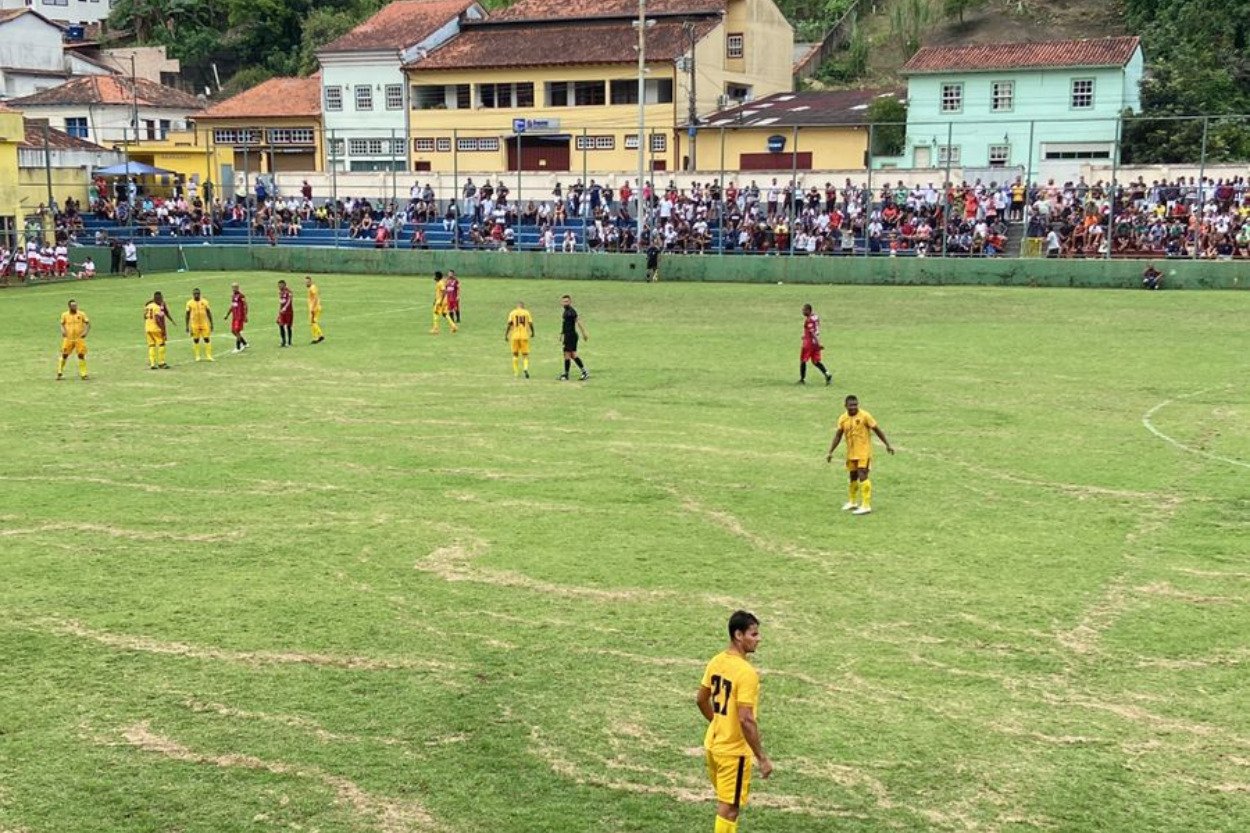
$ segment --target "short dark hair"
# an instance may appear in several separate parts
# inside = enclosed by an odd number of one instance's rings
[[[571,300],[571,296],[567,294],[561,295],[562,299],[567,299]]]
[[[434,278],[437,280],[438,279],[442,279],[444,274],[440,271],[436,271],[434,274]]]
[[[858,402],[858,397],[853,394],[849,394],[845,397],[845,401],[856,400],[854,401]]]
[[[737,632],[746,632],[753,625],[759,626],[759,619],[753,614],[744,610],[736,610],[731,615],[728,622],[728,631],[731,642]]]

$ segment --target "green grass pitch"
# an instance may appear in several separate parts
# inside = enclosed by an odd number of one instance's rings
[[[1246,392],[1248,295],[1232,293],[567,283],[465,279],[462,333],[428,336],[430,279],[321,275],[327,343],[309,347],[298,274],[296,348],[277,349],[275,274],[239,274],[253,307],[250,351],[236,356],[219,334],[214,365],[196,364],[178,326],[167,372],[147,371],[141,305],[158,288],[177,313],[197,285],[223,315],[231,275],[186,273],[0,293],[0,830],[10,833],[300,831],[658,833],[711,830],[714,810],[699,751],[704,726],[693,701],[703,663],[723,645],[726,615],[741,604],[763,619],[761,727],[777,773],[754,784],[743,833],[850,831],[1244,831],[1250,828],[1250,394]],[[842,514],[845,472],[823,459],[845,393],[856,392],[899,449],[876,458],[874,515]],[[92,318],[90,381],[53,382],[58,316],[72,295]],[[557,383],[559,294],[569,291],[588,328],[589,383]],[[803,301],[821,313],[834,386],[795,387]],[[533,380],[514,380],[503,334],[506,313],[520,297],[537,316]]]

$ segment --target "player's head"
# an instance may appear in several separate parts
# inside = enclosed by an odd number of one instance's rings
[[[161,291],[155,291],[153,297],[153,302],[157,304],[163,304],[163,296]]]
[[[526,308],[525,307],[525,303],[523,301],[519,300],[517,302],[517,308],[522,309]]]
[[[313,283],[311,276],[306,276],[305,279],[305,284],[307,287],[311,287]]]
[[[736,610],[730,617],[728,623],[728,632],[731,643],[746,655],[755,651],[760,640],[758,618],[750,612],[743,610]]]
[[[809,304],[803,304],[802,311],[805,316],[810,316],[812,312],[812,306]]]
[[[447,274],[449,279],[450,278],[454,278],[456,274],[454,269],[450,269]]]
[[[561,296],[561,302],[562,306],[567,307],[571,305],[571,298],[568,294]]]
[[[285,289],[287,285],[285,281],[280,279],[278,282],[278,287],[281,289]]]
[[[198,287],[193,289],[193,298],[198,301],[201,297],[201,291]]]
[[[443,279],[443,273],[440,271],[436,271],[434,274],[434,280],[439,281]]]
[[[70,299],[68,302],[68,308],[71,313],[77,311],[77,303],[75,299]]]
[[[240,287],[239,283],[237,282],[232,282],[231,286],[233,291],[237,293],[239,291]]]
[[[853,415],[857,414],[859,405],[857,396],[853,395],[848,395],[844,401],[847,413],[853,416]]]

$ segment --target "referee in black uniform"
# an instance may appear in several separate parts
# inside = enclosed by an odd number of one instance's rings
[[[563,295],[561,301],[563,308],[562,331],[561,336],[564,355],[564,371],[558,378],[561,382],[569,379],[570,364],[574,362],[581,372],[580,379],[584,381],[589,378],[589,374],[577,352],[579,341],[579,337],[588,341],[588,335],[575,309],[571,304],[571,296]]]

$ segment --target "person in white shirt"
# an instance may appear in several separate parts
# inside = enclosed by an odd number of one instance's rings
[[[547,253],[554,253],[556,248],[555,235],[553,230],[549,225],[544,231],[542,235],[543,244],[544,248]]]
[[[68,274],[68,250],[64,243],[58,243],[54,251],[54,266],[56,274],[60,276],[64,276]]]
[[[572,231],[565,231],[562,244],[562,252],[569,253],[575,252],[577,243],[575,235]]]
[[[75,277],[80,280],[88,280],[94,278],[96,274],[96,268],[92,258],[88,255],[82,263],[79,271],[75,273]]]
[[[138,255],[137,248],[132,239],[126,241],[123,247],[123,256],[124,266],[122,274],[123,277],[127,276],[133,270],[136,275],[141,278],[142,276],[138,263]]]

